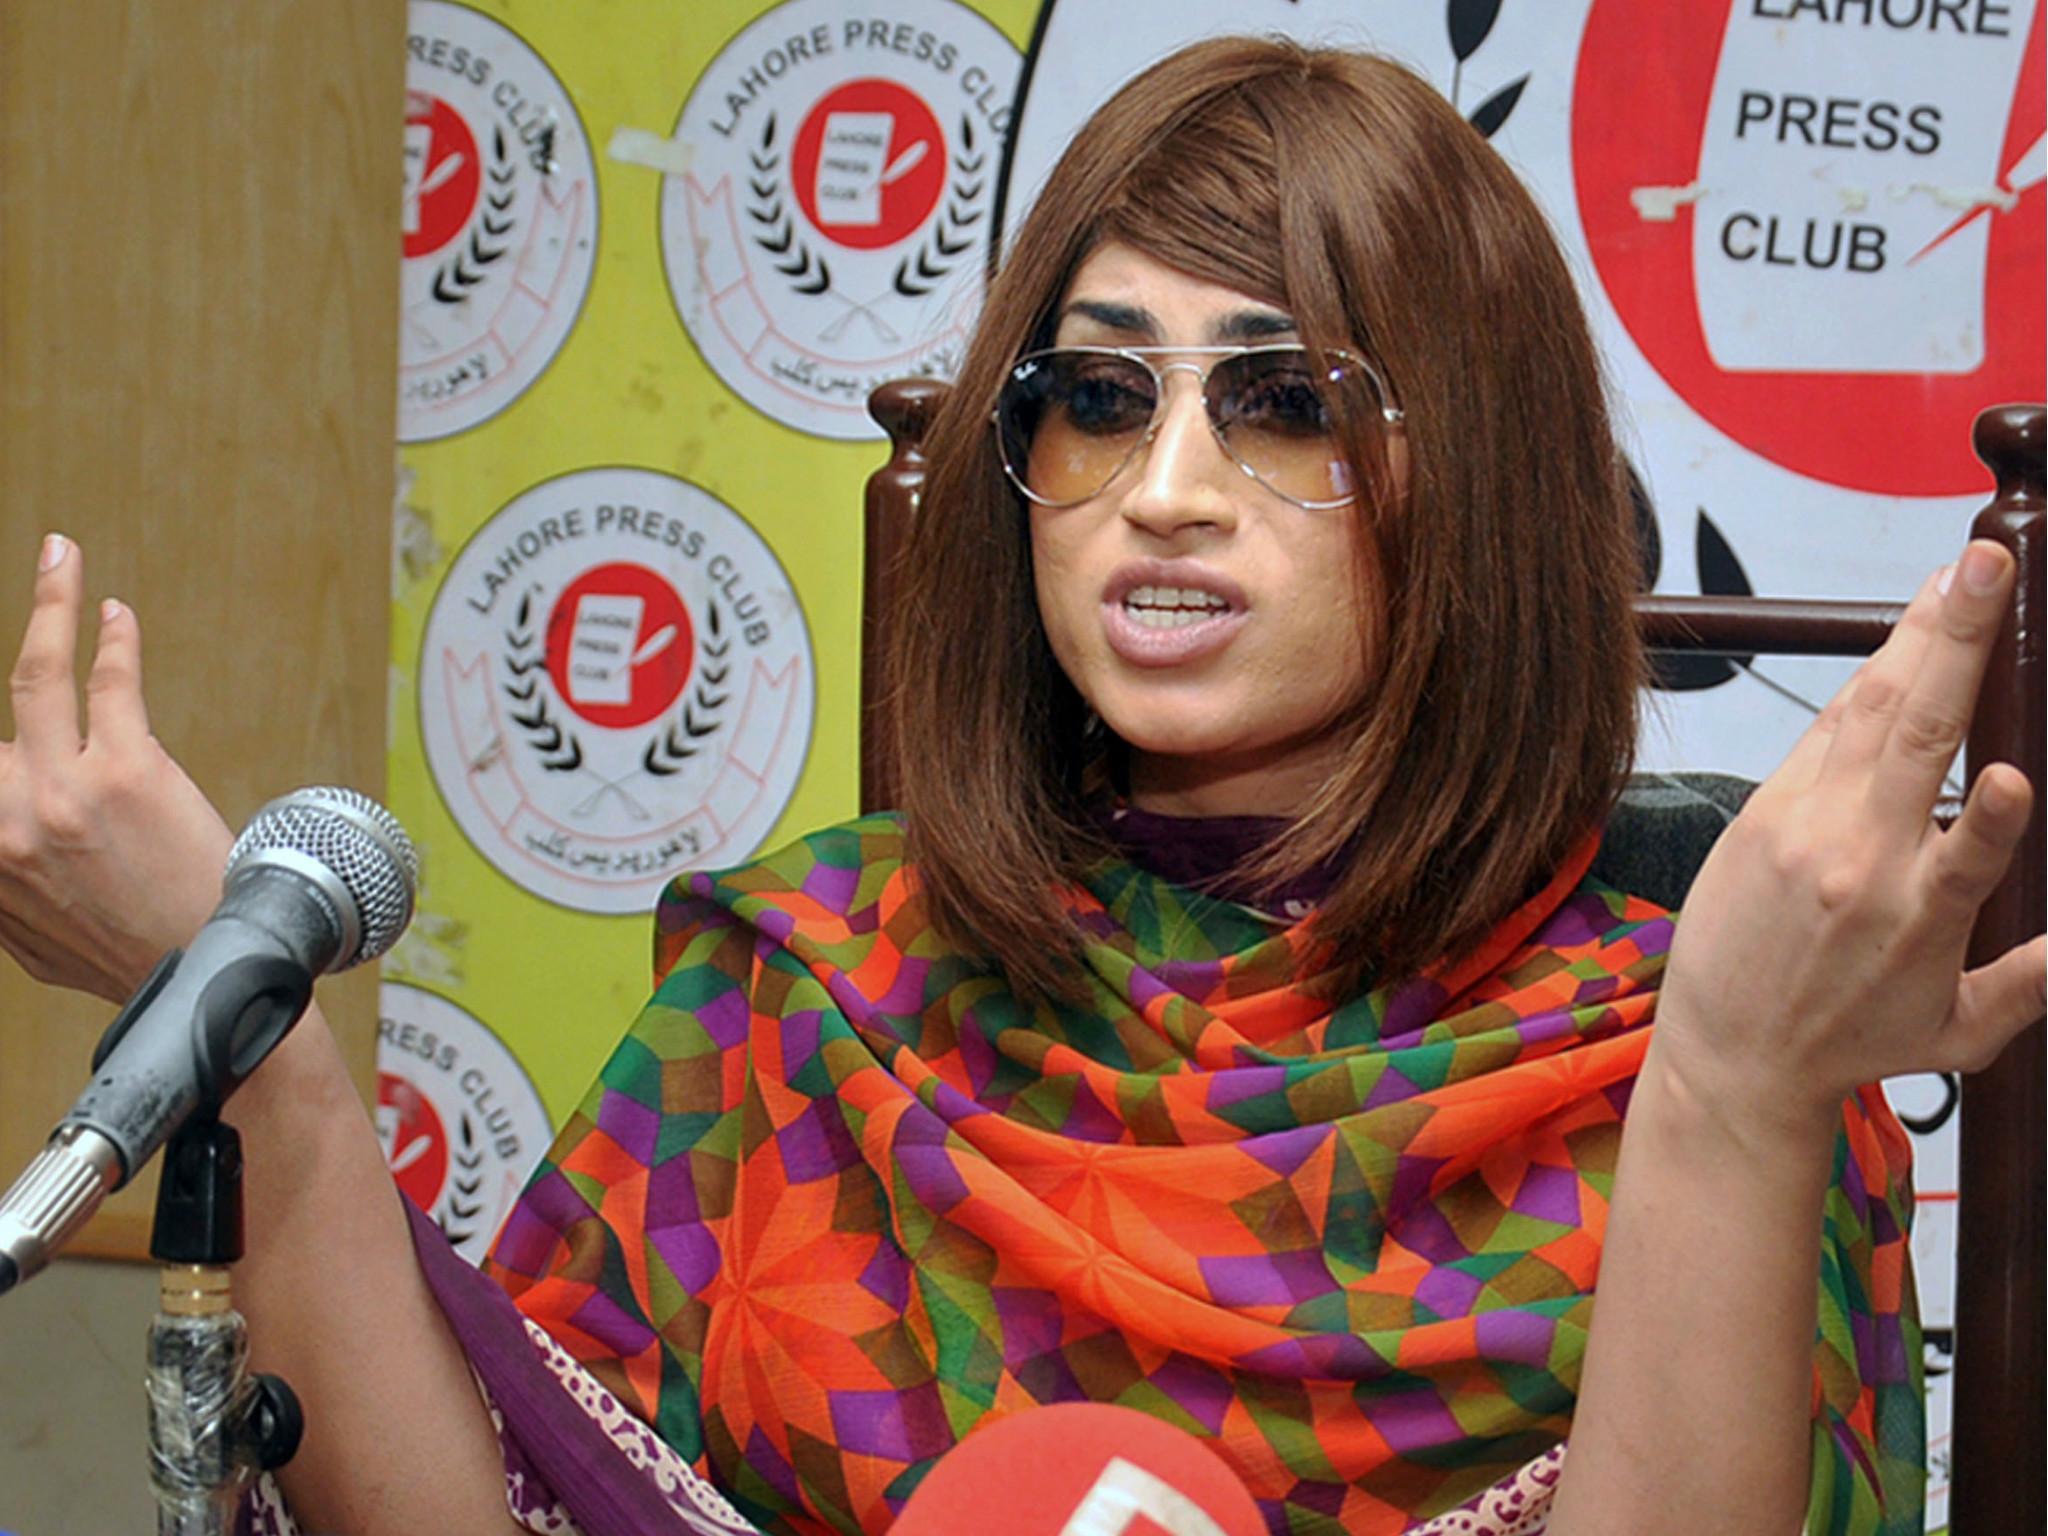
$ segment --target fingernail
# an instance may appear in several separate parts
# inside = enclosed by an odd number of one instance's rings
[[[104,624],[113,622],[119,618],[123,611],[123,605],[118,599],[108,598],[103,600],[100,606],[100,620]]]
[[[55,568],[64,558],[69,542],[63,535],[54,532],[47,535],[42,546],[39,559],[39,571],[45,573]]]
[[[1941,567],[1935,574],[1934,585],[1938,594],[1945,596],[1951,587],[1955,573],[1955,567],[1952,563]]]
[[[1988,593],[1995,588],[2002,573],[2003,563],[1994,547],[1981,543],[1972,543],[1965,551],[1959,566],[1965,590],[1977,595]]]

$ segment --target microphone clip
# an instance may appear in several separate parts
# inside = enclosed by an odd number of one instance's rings
[[[149,1403],[151,1481],[158,1501],[161,1529],[221,1536],[233,1530],[239,1496],[254,1472],[277,1468],[294,1455],[303,1429],[303,1413],[292,1390],[277,1376],[248,1374],[246,1322],[232,1306],[228,1267],[244,1253],[241,1143],[237,1132],[210,1113],[200,1113],[178,1128],[164,1150],[150,1251],[162,1266],[160,1309],[149,1330],[146,1381]]]

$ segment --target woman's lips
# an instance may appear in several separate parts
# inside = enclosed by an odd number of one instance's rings
[[[1104,632],[1111,649],[1123,660],[1142,667],[1176,667],[1208,656],[1228,645],[1248,617],[1243,591],[1233,582],[1190,562],[1146,562],[1119,567],[1106,588],[1102,605]]]

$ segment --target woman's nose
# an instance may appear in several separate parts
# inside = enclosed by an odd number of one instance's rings
[[[1136,478],[1126,491],[1121,511],[1127,520],[1163,536],[1189,526],[1235,527],[1241,473],[1217,440],[1208,419],[1201,383],[1191,368],[1166,370],[1161,406],[1150,439],[1135,467]]]

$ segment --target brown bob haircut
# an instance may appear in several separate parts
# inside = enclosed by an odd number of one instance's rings
[[[1079,997],[1076,932],[1056,896],[1107,849],[1086,804],[1106,786],[1118,748],[1056,664],[1037,615],[1026,509],[1002,472],[988,414],[1012,360],[1049,339],[1056,309],[1086,255],[1110,241],[1288,310],[1306,344],[1361,351],[1377,363],[1405,414],[1406,484],[1390,484],[1375,411],[1336,425],[1357,485],[1359,591],[1381,594],[1358,615],[1374,665],[1365,695],[1335,726],[1349,736],[1343,760],[1253,877],[1275,878],[1341,859],[1341,872],[1314,919],[1335,960],[1321,983],[1336,997],[1462,956],[1549,878],[1608,814],[1632,759],[1642,658],[1628,600],[1638,572],[1623,462],[1611,435],[1600,371],[1571,277],[1543,216],[1507,165],[1428,83],[1388,60],[1272,39],[1234,38],[1191,45],[1136,76],[1083,127],[1058,163],[991,285],[972,348],[928,435],[929,473],[889,622],[897,763],[912,855],[934,923],[953,944],[994,958],[1025,991]]]

